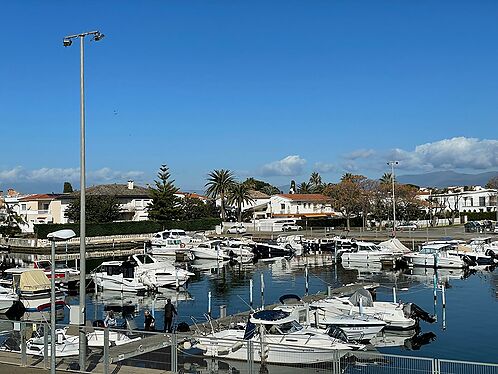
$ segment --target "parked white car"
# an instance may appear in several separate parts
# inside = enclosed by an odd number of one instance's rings
[[[241,225],[237,225],[230,227],[227,231],[227,233],[232,234],[242,234],[247,232],[247,230],[245,226]]]
[[[412,230],[411,231],[418,229],[418,226],[414,223],[406,222],[408,223],[402,223],[397,225],[396,228],[398,230],[403,231],[407,230],[406,231]]]
[[[284,224],[282,227],[282,231],[298,231],[303,229],[302,226],[294,224]]]

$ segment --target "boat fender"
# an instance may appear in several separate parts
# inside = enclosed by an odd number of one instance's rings
[[[180,246],[181,248],[185,248],[185,244],[183,243],[181,243]]]
[[[191,342],[187,340],[187,342],[186,340],[183,344],[183,348],[187,350],[191,349],[192,347],[192,346]]]
[[[241,342],[236,342],[231,348],[231,352],[235,352],[241,348],[243,347],[243,343]]]

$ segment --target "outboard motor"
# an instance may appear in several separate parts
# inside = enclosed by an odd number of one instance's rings
[[[437,321],[436,320],[435,316],[431,315],[427,312],[425,311],[417,305],[413,303],[409,303],[404,305],[403,310],[406,318],[412,318],[418,321],[421,320],[425,321],[429,323],[433,323]]]
[[[476,266],[478,265],[476,261],[472,260],[469,256],[465,255],[462,258],[462,259],[467,266]]]
[[[494,260],[498,260],[498,256],[492,249],[488,249],[485,253],[485,255],[490,257],[490,258]]]
[[[340,340],[344,342],[349,342],[349,341],[345,333],[340,327],[333,325],[332,324],[329,328],[328,332],[327,334],[332,337],[336,339]]]

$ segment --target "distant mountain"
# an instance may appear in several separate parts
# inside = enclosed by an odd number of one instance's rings
[[[487,172],[476,174],[468,174],[451,171],[440,171],[436,172],[414,175],[400,175],[395,178],[402,183],[408,183],[423,187],[435,187],[442,188],[451,186],[479,185],[483,186],[493,177],[498,176],[498,171]]]

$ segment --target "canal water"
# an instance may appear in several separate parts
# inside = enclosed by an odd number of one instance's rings
[[[219,317],[219,306],[226,305],[227,315],[248,310],[250,301],[250,280],[253,280],[253,308],[278,302],[280,296],[291,293],[303,296],[306,290],[305,265],[309,268],[309,294],[326,292],[328,286],[336,287],[359,281],[380,283],[376,296],[378,301],[392,301],[395,286],[398,300],[415,303],[430,313],[437,314],[437,322],[433,324],[421,322],[420,331],[379,337],[377,348],[380,352],[407,355],[486,362],[497,362],[498,306],[497,292],[498,270],[482,269],[470,272],[461,270],[438,270],[436,274],[439,285],[444,284],[446,304],[444,319],[443,314],[441,288],[437,292],[437,303],[434,307],[433,286],[434,270],[420,268],[402,271],[382,270],[378,267],[332,264],[333,259],[331,254],[320,254],[307,257],[281,258],[249,265],[219,264],[211,261],[195,262],[191,268],[195,273],[185,290],[163,290],[163,294],[142,296],[103,292],[87,294],[87,319],[104,319],[108,308],[127,313],[132,313],[137,327],[143,328],[143,313],[148,308],[155,316],[157,329],[163,329],[163,311],[167,298],[171,299],[178,309],[177,323],[186,322],[191,325],[193,321],[206,322],[205,315],[208,311],[208,293],[211,291],[212,316]],[[78,304],[78,296],[68,296],[66,302],[70,304]],[[261,275],[264,280],[264,301],[260,293]],[[68,323],[68,312],[64,320]]]

